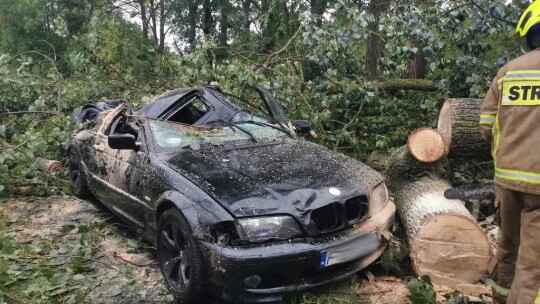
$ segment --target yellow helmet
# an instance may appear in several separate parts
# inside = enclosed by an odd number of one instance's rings
[[[531,28],[535,25],[540,23],[540,0],[535,0],[523,13],[520,18],[520,19],[516,28],[516,33],[521,37],[525,37]]]

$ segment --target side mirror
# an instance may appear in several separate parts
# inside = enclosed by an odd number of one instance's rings
[[[114,134],[108,136],[108,144],[110,148],[115,149],[133,150],[137,150],[138,149],[138,145],[137,145],[135,136],[134,136],[130,134]]]
[[[295,120],[291,122],[294,127],[296,132],[301,134],[304,133],[308,133],[311,129],[310,122],[306,120]]]

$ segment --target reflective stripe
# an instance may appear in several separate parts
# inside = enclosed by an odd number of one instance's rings
[[[540,304],[540,289],[539,289],[536,297],[533,303],[536,304]]]
[[[510,293],[510,289],[506,288],[503,287],[497,284],[492,280],[490,279],[486,279],[485,281],[487,285],[491,286],[499,295],[506,297],[508,297]]]
[[[493,284],[492,286],[499,295],[506,297],[508,297],[510,293],[510,289],[508,289],[496,284]]]
[[[540,72],[538,73],[526,73],[512,74],[508,74],[504,77],[507,79],[518,78],[533,78],[540,77]]]
[[[492,157],[494,161],[495,166],[497,165],[496,158],[496,153],[497,153],[500,141],[500,133],[499,118],[497,114],[492,130],[492,134],[494,145],[492,153]]]
[[[495,176],[503,179],[515,181],[520,181],[532,184],[540,184],[540,174],[537,173],[521,171],[504,169],[498,168],[496,166],[495,171]]]
[[[538,80],[539,77],[540,79],[540,70],[518,70],[514,71],[510,71],[505,74],[505,76],[498,80],[498,87],[500,90],[505,80],[512,80],[514,81],[518,79],[519,80]]]
[[[528,75],[540,76],[540,70],[515,70],[511,71],[508,71],[505,75],[505,77],[511,76],[512,77],[531,77]]]
[[[498,86],[499,91],[500,90],[504,81],[505,77],[500,78],[497,82]]]
[[[488,125],[492,125],[495,121],[495,115],[487,114],[480,114],[480,124]]]

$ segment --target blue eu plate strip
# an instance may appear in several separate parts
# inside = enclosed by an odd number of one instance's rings
[[[326,267],[328,259],[328,252],[324,252],[321,254],[320,263],[320,268],[323,269]]]

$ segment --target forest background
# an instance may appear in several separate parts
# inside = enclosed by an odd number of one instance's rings
[[[121,98],[138,105],[154,95],[173,88],[217,84],[227,92],[250,99],[248,87],[258,83],[270,88],[279,99],[291,118],[309,120],[320,144],[365,161],[373,153],[386,154],[404,144],[409,133],[418,127],[436,125],[437,114],[446,97],[483,97],[494,75],[503,64],[521,53],[520,43],[514,34],[513,24],[529,1],[514,1],[344,0],[135,0],[0,0],[0,197],[10,197],[23,186],[32,185],[33,195],[69,192],[71,186],[64,170],[54,175],[39,171],[33,161],[36,156],[68,162],[65,147],[69,132],[69,115],[73,109],[88,102]]]

